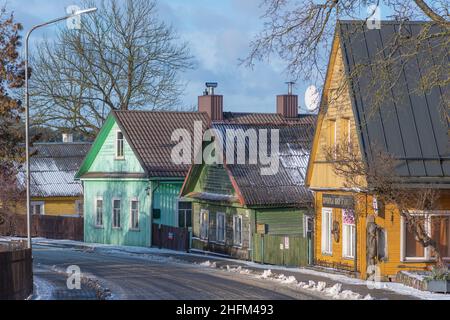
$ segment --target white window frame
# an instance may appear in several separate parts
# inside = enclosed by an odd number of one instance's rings
[[[355,236],[356,228],[355,224],[348,224],[344,223],[343,214],[344,216],[344,209],[342,209],[342,255],[344,259],[354,259],[355,255]],[[349,235],[346,231],[346,229],[350,229]],[[347,244],[349,241],[350,245],[348,246]],[[350,249],[350,254],[349,252]]]
[[[205,209],[201,209],[200,214],[200,233],[199,235],[201,240],[208,240],[209,236],[209,211]],[[204,218],[204,213],[206,213],[206,221]]]
[[[125,138],[122,131],[120,130],[116,130],[115,141],[115,159],[117,160],[121,160],[125,159],[124,149],[125,143]],[[121,144],[122,150],[122,155],[119,155],[119,140],[118,135],[121,134],[122,134],[122,140],[121,138],[122,143]]]
[[[33,201],[30,203],[31,211],[32,215],[45,215],[45,202],[43,201]],[[37,214],[35,212],[35,206],[40,206],[41,208],[41,213]]]
[[[234,215],[233,218],[233,242],[234,246],[241,247],[242,247],[243,241],[243,216],[241,215]],[[236,227],[236,220],[240,220],[240,242],[237,242],[236,239],[237,232]]]
[[[187,228],[191,229],[192,227],[192,222],[193,208],[192,202],[179,199],[177,202],[177,216],[178,222],[177,224],[179,228],[180,226],[180,221],[179,217],[180,213],[180,210],[183,210],[183,216],[185,221],[184,222],[185,228]],[[190,212],[191,210],[191,219],[190,224],[191,226],[187,227],[186,227],[187,223],[188,220],[186,218],[188,209],[180,209],[179,206],[180,203],[191,203],[191,207]]]
[[[139,199],[136,197],[132,197],[134,198],[131,198],[129,203],[130,209],[130,227],[129,229],[133,231],[139,231],[140,229],[140,213],[139,215],[140,210],[140,206]],[[137,212],[137,217],[136,215],[138,227],[136,228],[134,227],[133,220],[133,210],[132,206],[133,202],[137,202],[137,206],[136,210]]]
[[[321,217],[322,221],[321,226],[321,250],[322,254],[328,255],[332,255],[333,254],[332,241],[332,225],[333,209],[331,208],[323,207]],[[328,226],[327,230],[325,230],[326,225],[327,226]],[[326,218],[328,218],[327,221],[326,220],[325,222]]]
[[[221,212],[217,212],[216,215],[216,241],[219,243],[225,243],[226,237],[226,217],[225,213]],[[219,239],[220,232],[219,231],[219,217],[222,217],[223,219],[223,226],[222,235],[222,239]]]
[[[406,257],[406,234],[407,230],[406,226],[406,222],[403,216],[401,218],[401,255],[400,260],[403,262],[427,262],[436,260],[431,255],[431,249],[427,247],[424,250],[424,257]],[[423,215],[426,220],[425,228],[429,236],[431,236],[432,221],[432,217],[441,216],[448,216],[450,219],[450,211],[437,210],[429,212],[418,211],[409,214],[414,215]],[[446,257],[442,256],[443,261],[450,261],[450,257]]]
[[[104,202],[103,197],[97,197],[96,196],[94,205],[95,221],[95,226],[98,228],[103,228],[104,226]],[[102,224],[98,224],[98,209],[99,209],[98,205],[98,201],[102,201],[101,214],[101,220]]]
[[[113,198],[112,201],[112,222],[112,228],[115,229],[121,229],[122,227],[121,211],[122,207],[122,203],[121,198]],[[119,201],[120,202],[119,215],[119,226],[115,226],[115,212],[114,203],[115,201]]]

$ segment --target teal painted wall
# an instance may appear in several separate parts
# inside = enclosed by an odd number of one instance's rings
[[[84,232],[85,242],[119,245],[138,246],[146,247],[151,245],[151,236],[150,217],[151,199],[146,190],[149,185],[148,181],[88,180],[84,182]],[[130,202],[133,197],[139,199],[139,231],[130,230]],[[113,229],[112,224],[112,204],[113,198],[117,198],[121,199],[121,229]],[[103,228],[96,227],[96,216],[95,205],[97,197],[103,197]]]
[[[110,173],[115,172],[138,173],[143,173],[145,172],[127,141],[124,142],[124,160],[115,160],[116,144],[116,133],[119,128],[116,122],[114,123],[95,159],[88,170],[90,172],[97,172]]]
[[[169,182],[171,183],[163,182],[152,182],[155,184],[155,188],[153,202],[153,209],[161,209],[161,219],[155,219],[153,222],[157,224],[161,224],[176,227],[178,227],[178,217],[177,204],[182,185],[182,181],[177,182]]]

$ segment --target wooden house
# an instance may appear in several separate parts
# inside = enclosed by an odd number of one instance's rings
[[[373,103],[372,71],[368,69],[363,72],[355,72],[361,65],[365,65],[378,54],[397,55],[387,50],[387,45],[400,31],[415,36],[425,24],[421,22],[381,22],[381,29],[368,30],[363,21],[341,21],[337,24],[308,170],[306,184],[315,194],[315,264],[350,271],[364,279],[375,272],[383,278],[393,278],[401,270],[422,270],[434,262],[432,253],[417,242],[398,210],[393,204],[385,203],[382,208],[372,195],[370,182],[364,181],[366,188],[358,189],[346,184],[343,177],[337,175],[333,168],[333,163],[326,156],[326,148],[334,148],[339,142],[348,141],[357,148],[356,152],[368,169],[377,155],[376,150],[381,150],[401,163],[396,167],[394,176],[400,181],[403,188],[431,188],[439,191],[439,209],[432,212],[420,212],[429,223],[426,228],[439,247],[444,259],[450,259],[450,170],[448,122],[442,115],[439,101],[445,101],[445,93],[449,93],[449,86],[437,87],[426,93],[410,90],[421,81],[421,71],[431,63],[444,63],[443,68],[448,68],[448,58],[441,59],[443,53],[429,47],[426,52],[420,52],[404,66],[398,58],[396,67],[398,76],[394,83],[383,83],[392,89],[376,109]],[[432,226],[431,222],[438,217],[445,217],[438,226]],[[376,261],[375,270],[367,270],[374,264],[368,262],[372,256]],[[371,234],[373,226],[379,231],[375,235]],[[372,239],[376,245],[370,251]],[[354,216],[356,211],[360,212],[358,219]]]
[[[193,228],[192,233],[192,249],[223,254],[241,259],[275,264],[304,265],[308,263],[308,233],[307,224],[312,225],[311,206],[311,194],[305,187],[304,182],[314,128],[315,116],[297,114],[297,96],[291,95],[278,96],[278,112],[273,114],[236,114],[232,119],[229,113],[224,113],[224,118],[213,120],[212,129],[216,138],[222,141],[225,163],[207,163],[192,165],[181,192],[181,198],[192,202]],[[247,139],[251,130],[260,138],[261,131],[270,133],[272,129],[279,132],[279,151],[276,155],[276,159],[279,163],[279,168],[270,174],[262,174],[260,169],[264,166],[259,162],[254,165],[248,161],[242,165],[235,161],[231,165],[226,156],[228,132],[233,132],[237,141],[246,141],[245,154],[258,153]]]
[[[178,208],[183,209],[182,212],[189,216],[189,204],[178,203],[178,195],[190,165],[178,165],[172,162],[171,155],[172,149],[176,144],[170,137],[176,129],[185,129],[193,135],[195,123],[199,122],[204,129],[209,126],[209,119],[205,113],[193,112],[156,112],[134,111],[113,111],[107,119],[77,174],[77,178],[82,181],[84,188],[84,234],[85,242],[137,246],[152,246],[152,225],[161,225],[177,227],[186,227],[186,220],[178,215]]]

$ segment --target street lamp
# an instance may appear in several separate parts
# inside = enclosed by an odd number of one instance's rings
[[[30,173],[30,155],[29,122],[29,87],[28,83],[29,77],[28,69],[29,61],[29,39],[33,31],[42,27],[62,21],[70,19],[84,14],[96,12],[98,8],[89,8],[91,9],[86,9],[74,11],[72,14],[59,18],[37,25],[36,25],[29,30],[26,36],[25,47],[25,118],[25,123],[26,131],[25,129],[26,149],[26,199],[27,221],[27,240],[28,248],[32,248],[31,237],[31,206]]]

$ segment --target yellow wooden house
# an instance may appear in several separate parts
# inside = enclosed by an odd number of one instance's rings
[[[83,216],[83,191],[82,184],[78,181],[74,181],[75,175],[79,168],[91,145],[90,143],[78,142],[72,142],[53,143],[37,143],[33,145],[30,163],[31,181],[31,206],[32,214],[37,215],[62,216]],[[23,208],[17,211],[23,214],[26,210]]]
[[[391,204],[380,205],[370,194],[366,181],[361,181],[361,185],[366,185],[367,189],[356,189],[344,182],[344,178],[337,176],[326,152],[344,141],[350,146],[356,146],[356,152],[366,164],[370,166],[370,159],[376,155],[372,149],[379,147],[399,160],[401,164],[395,171],[410,188],[434,188],[440,192],[438,210],[425,213],[427,221],[427,230],[437,243],[444,260],[450,261],[450,169],[448,120],[442,119],[439,101],[444,99],[443,92],[449,92],[450,87],[436,88],[425,94],[407,91],[421,79],[420,65],[427,64],[421,61],[426,55],[422,52],[406,66],[399,66],[397,82],[392,84],[392,90],[389,94],[403,99],[387,99],[379,104],[376,112],[372,112],[370,79],[373,75],[370,68],[354,77],[356,68],[366,65],[390,43],[401,26],[414,37],[426,23],[420,22],[381,22],[381,29],[368,30],[363,21],[340,21],[337,25],[332,48],[306,180],[307,186],[314,192],[315,204],[314,258],[316,265],[344,270],[364,279],[375,272],[383,279],[393,279],[400,270],[422,270],[435,263],[430,250],[420,245],[409,231],[398,210]],[[435,64],[446,60],[439,59],[440,52],[433,51]],[[369,267],[368,259],[375,255],[376,267]],[[370,245],[370,241],[375,241],[375,252]],[[373,233],[372,226],[377,226],[379,232]],[[439,225],[431,223],[439,218]]]

